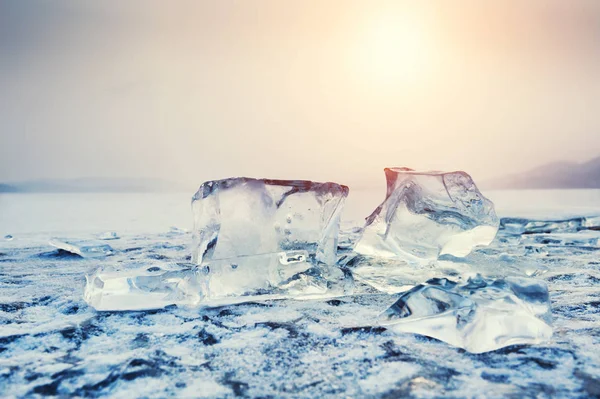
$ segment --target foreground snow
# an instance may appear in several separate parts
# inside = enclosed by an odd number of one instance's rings
[[[82,258],[41,243],[38,235],[20,235],[0,243],[0,396],[61,395],[136,397],[224,397],[228,396],[273,397],[362,397],[439,396],[470,397],[478,393],[487,396],[592,396],[600,394],[600,233],[591,218],[585,223],[559,223],[517,229],[513,221],[503,222],[501,231],[491,247],[477,252],[516,260],[525,259],[545,265],[549,270],[540,277],[549,284],[555,333],[551,341],[535,346],[515,346],[476,356],[436,340],[409,334],[396,334],[375,325],[374,318],[394,303],[398,295],[372,294],[318,301],[278,301],[193,310],[171,307],[160,311],[97,313],[82,300],[85,272],[101,264],[122,264],[144,266],[172,264],[189,259],[190,234],[176,230],[160,234],[128,235],[107,242],[116,252],[102,260]],[[97,232],[77,239],[95,238],[103,232]],[[348,242],[350,235],[343,232],[340,242]]]

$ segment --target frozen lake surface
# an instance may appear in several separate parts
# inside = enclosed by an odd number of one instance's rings
[[[600,190],[484,192],[496,204],[499,217],[559,221],[574,219],[577,223],[548,223],[545,228],[521,233],[502,228],[491,247],[479,250],[488,254],[501,254],[546,266],[549,270],[541,277],[549,283],[553,308],[554,336],[548,343],[532,346],[514,346],[476,356],[436,340],[410,334],[396,335],[380,327],[373,327],[374,318],[393,303],[397,296],[376,294],[317,301],[279,301],[194,310],[173,307],[153,312],[95,312],[82,299],[85,272],[101,264],[122,264],[147,267],[185,261],[190,255],[191,193],[171,194],[0,194],[0,397],[29,397],[34,395],[136,397],[425,397],[600,397]],[[106,241],[116,252],[104,259],[84,259],[56,250],[47,243],[50,238],[90,239],[108,231],[118,232],[119,239]],[[383,192],[358,191],[350,193],[342,235],[361,222],[383,198]]]

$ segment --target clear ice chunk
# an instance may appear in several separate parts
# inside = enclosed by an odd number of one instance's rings
[[[192,199],[194,218],[194,237],[192,264],[173,270],[152,269],[114,270],[100,269],[88,277],[84,297],[89,304],[98,310],[136,310],[160,308],[172,304],[194,306],[216,306],[251,301],[291,298],[298,299],[324,298],[350,293],[353,287],[351,275],[336,267],[340,214],[349,189],[339,184],[302,181],[263,180],[246,178],[234,178],[203,183]]]
[[[249,178],[233,178],[202,183],[192,200],[192,205],[194,216],[194,234],[195,240],[193,262],[200,265],[206,260],[221,259],[298,250],[305,250],[319,262],[329,265],[335,264],[337,257],[337,250],[340,216],[343,205],[348,194],[348,187],[333,183],[319,183],[308,181],[255,179]]]
[[[155,266],[140,269],[120,270],[114,267],[100,267],[86,277],[86,286],[84,292],[84,300],[97,310],[104,311],[142,310],[158,309],[171,305],[195,305],[200,301],[199,292],[195,289],[197,285],[193,268],[184,266],[172,269],[166,269]]]
[[[101,258],[114,253],[114,251],[112,247],[106,243],[90,241],[70,241],[55,239],[51,239],[48,243],[56,248],[87,258]]]
[[[84,300],[97,310],[106,311],[158,309],[169,305],[192,306],[219,306],[250,301],[260,301],[290,298],[301,299],[313,299],[337,296],[350,291],[352,280],[339,269],[331,269],[339,272],[337,276],[327,269],[319,269],[311,262],[307,251],[301,250],[216,260],[205,263],[201,266],[190,264],[168,269],[156,266],[124,270],[112,268],[99,268],[86,277],[87,282],[84,293]]]
[[[425,281],[435,278],[450,276],[472,275],[478,273],[488,278],[496,279],[510,277],[535,277],[547,273],[548,269],[543,263],[536,259],[529,257],[516,261],[508,256],[489,255],[478,250],[463,258],[455,258],[446,255],[433,262],[424,264],[397,258],[379,258],[370,256],[356,255],[342,265],[351,272],[354,279],[370,286],[382,292],[393,294],[401,293]]]
[[[116,240],[120,238],[120,236],[114,231],[108,231],[106,232],[105,232],[98,234],[97,238],[100,240]]]
[[[478,275],[474,275],[462,283],[443,278],[432,279],[402,294],[392,306],[380,316],[379,323],[394,332],[419,334],[435,338],[473,353],[482,353],[517,344],[535,344],[548,340],[552,335],[550,301],[546,283],[540,280],[529,278],[509,277],[501,279],[485,279]]]
[[[7,241],[12,241],[14,239],[13,235],[8,234],[4,236],[4,239]]]
[[[431,260],[445,254],[457,257],[465,257],[477,246],[490,244],[498,231],[499,221],[495,213],[493,203],[482,195],[469,175],[464,172],[420,172],[405,168],[386,168],[387,192],[385,201],[367,218],[362,235],[353,249],[360,254],[387,258],[398,257],[410,260]]]
[[[517,235],[526,234],[561,233],[575,233],[584,230],[600,230],[600,216],[590,216],[586,217],[574,217],[569,219],[557,220],[540,220],[521,218],[502,218],[500,228],[508,233]]]
[[[201,270],[207,270],[207,285],[203,290],[206,303],[237,296],[294,297],[332,294],[329,289],[341,281],[344,290],[348,288],[345,274],[336,266],[339,228],[341,212],[348,193],[348,187],[334,183],[320,183],[308,181],[240,178],[204,182],[192,199],[194,218],[194,248],[192,260]]]

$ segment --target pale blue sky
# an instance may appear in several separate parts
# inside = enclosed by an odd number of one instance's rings
[[[196,184],[208,179],[239,176],[332,180],[361,185],[382,180],[385,165],[432,169],[464,169],[480,179],[522,170],[553,160],[584,160],[600,155],[600,1],[528,1],[484,2],[467,0],[454,2],[362,1],[104,1],[100,2],[0,0],[0,181],[40,178],[105,177],[155,177]]]

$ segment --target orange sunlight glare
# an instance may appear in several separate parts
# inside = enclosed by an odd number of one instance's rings
[[[432,39],[422,14],[416,10],[405,9],[399,10],[383,10],[367,19],[363,27],[359,32],[359,36],[355,48],[355,56],[357,60],[358,72],[361,79],[366,79],[368,84],[380,87],[389,87],[395,89],[399,86],[405,87],[421,82],[426,78],[432,62]]]

